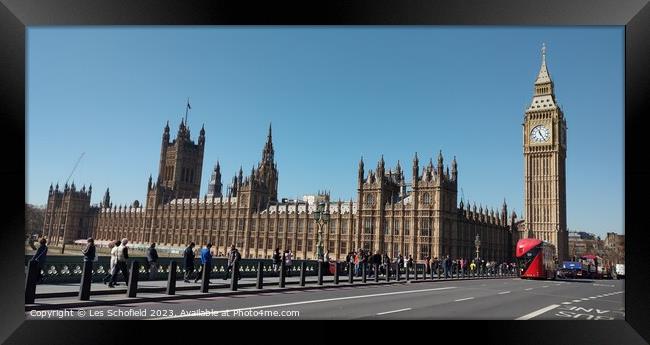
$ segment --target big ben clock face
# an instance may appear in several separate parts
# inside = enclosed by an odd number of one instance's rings
[[[531,130],[530,137],[531,142],[535,142],[539,143],[548,141],[550,138],[550,130],[543,125],[539,125],[537,126],[536,126]]]

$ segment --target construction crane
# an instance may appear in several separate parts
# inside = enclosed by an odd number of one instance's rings
[[[85,152],[82,152],[82,153],[76,162],[70,174],[67,179],[66,178],[65,184],[67,184],[72,176],[78,165],[80,161],[85,154]]]
[[[82,158],[85,154],[85,152],[82,152],[82,153],[76,162],[70,174],[66,180],[65,182],[66,186],[72,176]],[[61,249],[61,254],[64,254],[65,248],[65,238],[66,228],[64,228],[63,235],[63,241]],[[58,242],[58,237],[57,239],[57,244]]]

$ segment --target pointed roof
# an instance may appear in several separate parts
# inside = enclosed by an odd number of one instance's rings
[[[551,83],[551,78],[547,68],[545,57],[546,53],[546,47],[544,43],[543,42],[542,51],[542,63],[537,77],[535,81],[535,85],[550,83]]]

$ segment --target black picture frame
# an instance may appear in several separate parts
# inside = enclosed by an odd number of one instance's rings
[[[645,167],[647,114],[649,108],[650,6],[646,0],[607,1],[603,0],[562,1],[478,0],[436,2],[424,1],[342,1],[262,2],[258,3],[213,1],[194,2],[148,1],[91,1],[77,0],[45,1],[2,0],[0,7],[0,119],[5,157],[0,168],[0,176],[3,183],[1,203],[3,218],[0,246],[2,285],[0,323],[0,338],[8,344],[103,343],[106,337],[136,330],[146,337],[148,328],[159,330],[160,326],[148,324],[144,327],[137,322],[24,321],[24,278],[23,262],[24,251],[23,240],[25,191],[25,152],[18,149],[25,141],[26,91],[25,85],[26,27],[50,25],[482,25],[624,25],[625,29],[625,220],[626,249],[625,321],[586,322],[574,321],[496,321],[462,322],[459,331],[448,330],[449,324],[436,321],[438,332],[417,326],[401,335],[431,335],[442,341],[441,333],[483,343],[588,344],[640,344],[650,341],[650,303],[646,290],[650,283],[647,229],[643,227],[646,216],[641,207],[646,206],[650,195],[649,183],[650,169]],[[281,342],[290,339],[280,333],[266,338]],[[196,341],[193,336],[202,333],[192,326],[187,341]],[[180,325],[173,336],[183,335],[184,325]],[[378,334],[384,334],[388,329],[381,327]],[[410,327],[400,323],[395,329]],[[216,339],[224,339],[221,335],[211,335]],[[348,324],[344,328],[355,329],[354,325]],[[258,336],[264,337],[267,332],[260,332]],[[250,332],[237,336],[251,336]],[[368,334],[354,332],[361,337]]]

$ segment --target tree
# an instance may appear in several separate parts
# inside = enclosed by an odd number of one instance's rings
[[[43,226],[45,215],[45,207],[25,203],[25,234],[29,236],[36,234],[41,234]]]

